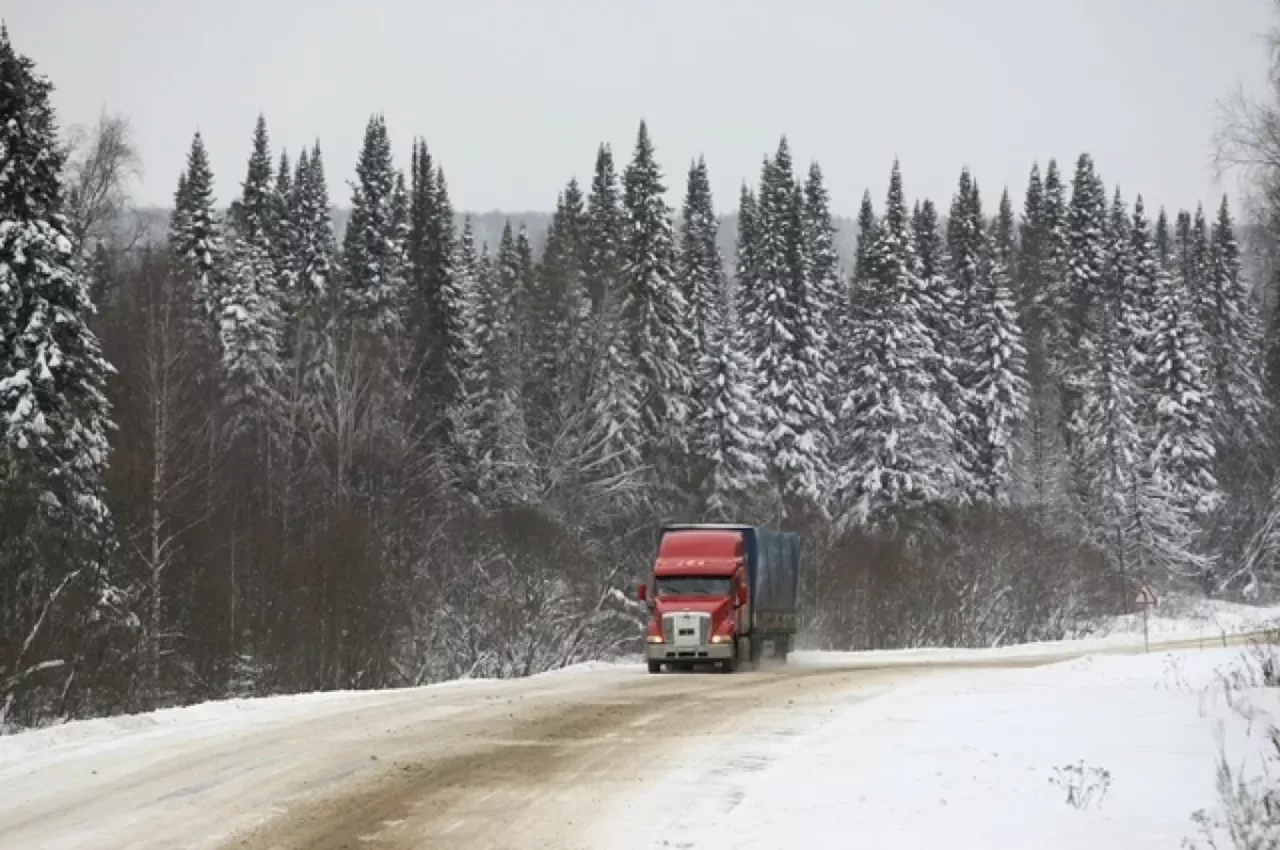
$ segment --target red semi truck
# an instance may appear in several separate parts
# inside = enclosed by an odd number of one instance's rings
[[[662,526],[651,582],[640,585],[637,597],[648,604],[653,614],[646,631],[646,655],[649,673],[659,673],[662,667],[683,668],[713,664],[730,673],[742,666],[757,664],[766,653],[783,662],[792,648],[797,626],[797,594],[801,549],[799,535],[747,525],[723,524],[674,524]]]

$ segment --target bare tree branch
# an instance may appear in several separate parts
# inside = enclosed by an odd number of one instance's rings
[[[142,234],[142,221],[135,215],[131,223],[124,219],[134,211],[130,191],[132,182],[142,176],[142,165],[129,119],[123,115],[110,113],[104,107],[92,129],[77,126],[69,133],[68,156],[65,168],[66,208],[74,252],[83,258],[99,243],[120,250],[129,250],[136,245]]]

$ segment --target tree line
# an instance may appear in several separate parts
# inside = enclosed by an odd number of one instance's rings
[[[722,256],[708,164],[692,161],[677,211],[643,122],[624,167],[600,144],[589,183],[564,186],[540,252],[519,222],[510,222],[497,245],[479,244],[468,218],[458,229],[444,171],[420,138],[401,169],[382,117],[368,121],[341,243],[335,238],[325,158],[318,142],[292,155],[272,149],[266,119],[258,118],[240,191],[222,211],[202,136],[193,136],[164,245],[141,242],[118,230],[134,158],[122,123],[104,117],[95,136],[69,147],[59,138],[46,81],[2,34],[0,41],[0,396],[4,417],[0,560],[0,726],[240,694],[420,684],[465,675],[514,676],[636,647],[643,611],[627,590],[645,570],[662,519],[762,522],[801,530],[806,538],[805,629],[811,645],[843,648],[982,643],[1055,637],[1123,604],[1139,581],[1177,582],[1215,593],[1255,593],[1272,578],[1277,501],[1269,496],[1274,386],[1265,383],[1262,301],[1244,274],[1229,206],[1168,215],[1109,191],[1086,153],[1068,180],[1053,160],[1032,169],[1020,216],[1006,190],[989,216],[975,177],[964,170],[945,219],[932,200],[909,201],[898,164],[880,208],[864,194],[854,268],[842,269],[834,244],[830,197],[819,164],[797,169],[785,137],[739,197],[734,257]]]

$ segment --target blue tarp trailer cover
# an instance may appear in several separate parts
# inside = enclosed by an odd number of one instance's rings
[[[659,539],[667,532],[682,530],[702,530],[715,529],[740,531],[744,536],[750,591],[749,601],[752,632],[773,633],[794,633],[797,629],[798,583],[801,559],[801,543],[799,533],[776,531],[750,525],[734,524],[667,524],[661,528]]]

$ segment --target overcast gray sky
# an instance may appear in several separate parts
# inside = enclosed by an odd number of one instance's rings
[[[1256,92],[1265,83],[1266,61],[1260,37],[1270,23],[1271,0],[551,0],[227,0],[199,4],[169,0],[5,0],[2,12],[12,39],[57,85],[56,103],[63,123],[89,121],[103,104],[132,116],[146,165],[142,202],[169,204],[194,129],[207,137],[223,203],[240,185],[256,114],[265,112],[274,144],[294,151],[320,137],[336,202],[344,204],[365,122],[375,110],[385,113],[401,165],[407,163],[412,136],[422,135],[446,172],[459,209],[547,210],[569,176],[589,180],[596,144],[608,140],[620,159],[629,158],[639,118],[647,118],[676,204],[690,158],[706,154],[719,209],[733,208],[742,179],[757,180],[761,158],[785,131],[801,166],[814,157],[823,164],[837,213],[854,214],[865,187],[881,202],[893,156],[901,157],[908,195],[948,202],[963,164],[971,167],[991,205],[1006,184],[1020,201],[1031,162],[1092,151],[1107,182],[1170,207],[1212,202],[1227,188],[1214,183],[1207,156],[1217,100],[1239,83]]]

